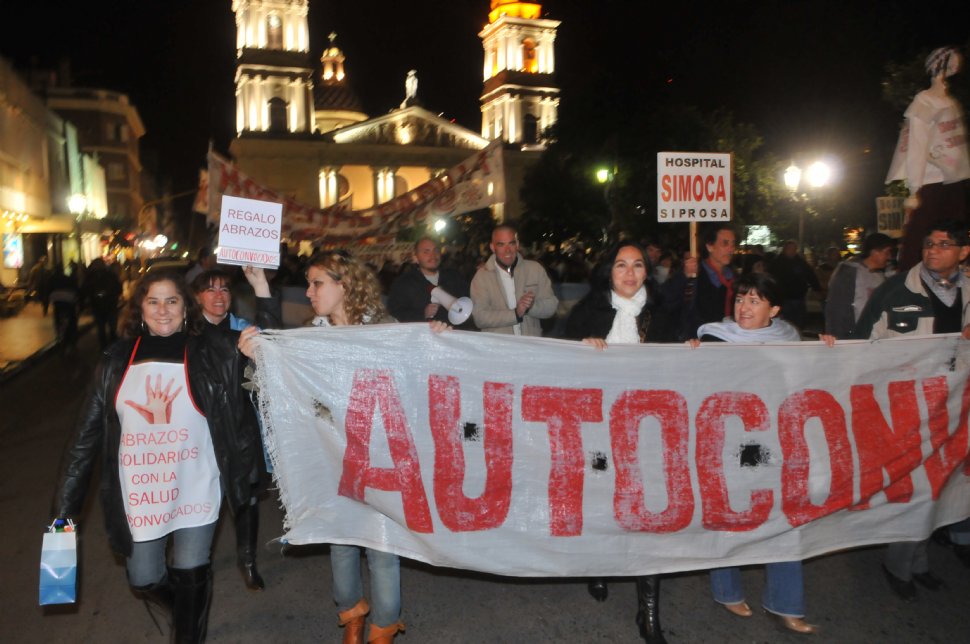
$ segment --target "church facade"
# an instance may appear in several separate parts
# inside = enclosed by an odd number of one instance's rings
[[[317,68],[311,67],[307,16],[309,0],[232,0],[237,29],[236,102],[236,135],[229,148],[240,170],[256,180],[303,203],[324,208],[341,202],[356,210],[371,208],[413,189],[498,139],[505,143],[506,202],[492,207],[496,221],[516,221],[522,213],[519,192],[527,169],[537,161],[544,147],[542,132],[556,121],[558,90],[554,82],[554,41],[558,22],[541,18],[541,4],[491,0],[488,24],[479,35],[483,42],[484,78],[481,99],[482,129],[480,134],[439,117],[421,105],[417,97],[418,77],[413,70],[405,81],[405,101],[388,113],[370,118],[350,86],[344,67],[345,57],[332,33]]]

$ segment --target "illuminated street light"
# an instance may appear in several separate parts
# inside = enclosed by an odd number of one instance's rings
[[[595,173],[595,177],[599,183],[604,184],[610,180],[611,176],[609,169],[605,168],[598,168]]]
[[[832,172],[828,164],[821,161],[816,161],[807,169],[807,178],[809,185],[815,188],[822,187],[828,184],[831,178]]]
[[[73,193],[68,199],[67,203],[69,211],[76,217],[79,217],[84,214],[87,208],[87,200],[84,194],[78,193]]]
[[[799,185],[802,172],[798,166],[792,164],[785,170],[784,177],[784,182],[787,188],[793,193],[797,191]]]
[[[832,169],[829,164],[822,161],[814,161],[804,173],[807,185],[812,188],[820,188],[829,184],[832,179]],[[793,200],[797,202],[807,200],[808,196],[804,194],[799,194],[803,171],[800,167],[792,163],[785,171],[783,177],[784,183],[791,193]],[[805,208],[801,207],[799,211],[798,230],[798,242],[800,250],[804,251],[803,247],[804,237],[804,222]]]
[[[433,225],[434,230],[437,234],[442,232],[448,223],[443,219],[437,219]]]

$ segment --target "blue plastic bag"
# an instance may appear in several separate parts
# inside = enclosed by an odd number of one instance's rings
[[[44,534],[40,565],[39,604],[44,605],[76,603],[76,584],[77,560],[76,533],[71,525],[70,531],[50,531]]]

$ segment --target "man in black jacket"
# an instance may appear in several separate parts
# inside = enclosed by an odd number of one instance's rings
[[[415,322],[429,320],[448,322],[448,312],[447,308],[431,301],[431,290],[438,287],[455,298],[468,296],[469,290],[468,284],[456,271],[440,268],[441,260],[441,253],[437,243],[433,239],[425,237],[418,240],[415,244],[413,254],[414,265],[408,267],[395,281],[390,289],[387,306],[390,314],[400,322]]]

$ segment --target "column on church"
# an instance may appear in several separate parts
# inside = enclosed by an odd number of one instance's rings
[[[300,126],[302,114],[302,93],[300,90],[298,79],[290,79],[287,85],[287,99],[289,111],[289,132],[296,132],[301,130]]]
[[[338,184],[338,178],[339,168],[333,167],[325,167],[320,171],[319,176],[320,207],[324,208],[335,205],[339,201]]]
[[[268,37],[266,29],[267,25],[267,12],[261,6],[253,12],[254,16],[253,17],[257,27],[257,48],[266,48],[268,43]]]

